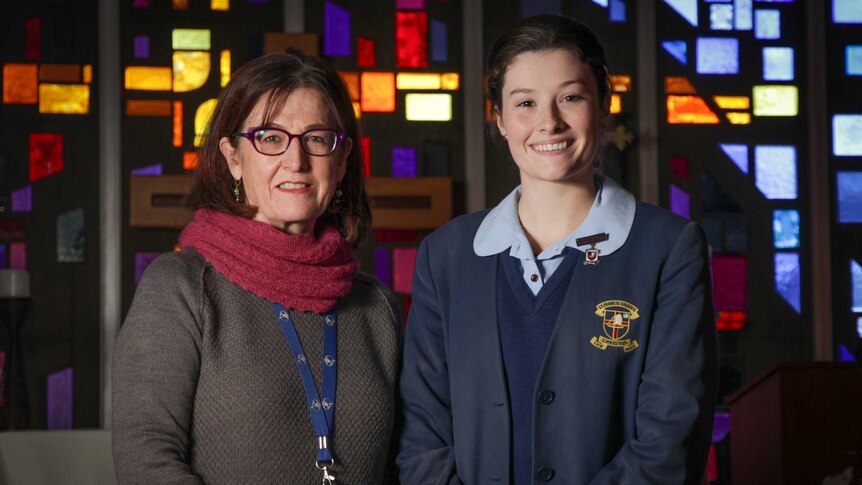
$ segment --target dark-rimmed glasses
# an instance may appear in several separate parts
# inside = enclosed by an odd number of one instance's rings
[[[304,152],[313,156],[325,156],[334,152],[338,145],[345,137],[345,133],[331,129],[312,129],[300,134],[292,134],[279,128],[263,126],[264,127],[254,127],[245,132],[235,134],[234,136],[243,137],[249,140],[257,152],[269,156],[277,156],[286,152],[294,138],[299,138]]]

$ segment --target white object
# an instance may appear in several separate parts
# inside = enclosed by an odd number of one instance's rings
[[[12,298],[14,297],[25,298],[30,296],[30,283],[29,272],[25,270],[2,269],[0,272],[0,298]]]

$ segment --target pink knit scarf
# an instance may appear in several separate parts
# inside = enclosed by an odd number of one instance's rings
[[[331,310],[339,299],[348,293],[358,266],[349,245],[334,226],[323,227],[316,236],[287,234],[267,224],[211,210],[202,209],[195,212],[194,220],[188,224],[181,234],[179,242],[182,248],[194,248],[220,273],[233,283],[261,297],[297,310],[323,313]]]

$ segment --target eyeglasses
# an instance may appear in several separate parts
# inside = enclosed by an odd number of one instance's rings
[[[277,127],[251,127],[247,132],[237,133],[233,136],[240,136],[249,139],[256,151],[264,155],[275,156],[285,153],[289,147],[291,142],[295,138],[299,138],[304,152],[313,156],[325,156],[334,152],[340,142],[344,140],[345,133],[330,129],[313,129],[300,134],[292,134]]]

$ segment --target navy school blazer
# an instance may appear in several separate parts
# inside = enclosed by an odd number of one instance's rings
[[[718,373],[718,359],[706,239],[698,225],[657,207],[638,201],[631,231],[623,246],[594,265],[583,265],[583,252],[573,273],[536,385],[533,415],[533,467],[537,481],[565,484],[698,484],[703,476],[710,441]],[[496,284],[499,257],[508,257],[507,253],[483,257],[474,254],[472,240],[488,210],[460,217],[425,238],[419,249],[413,285],[413,298],[405,335],[404,364],[400,387],[404,418],[398,462],[402,484],[510,484],[510,416],[497,320]],[[539,398],[543,390],[554,392],[551,403]]]

